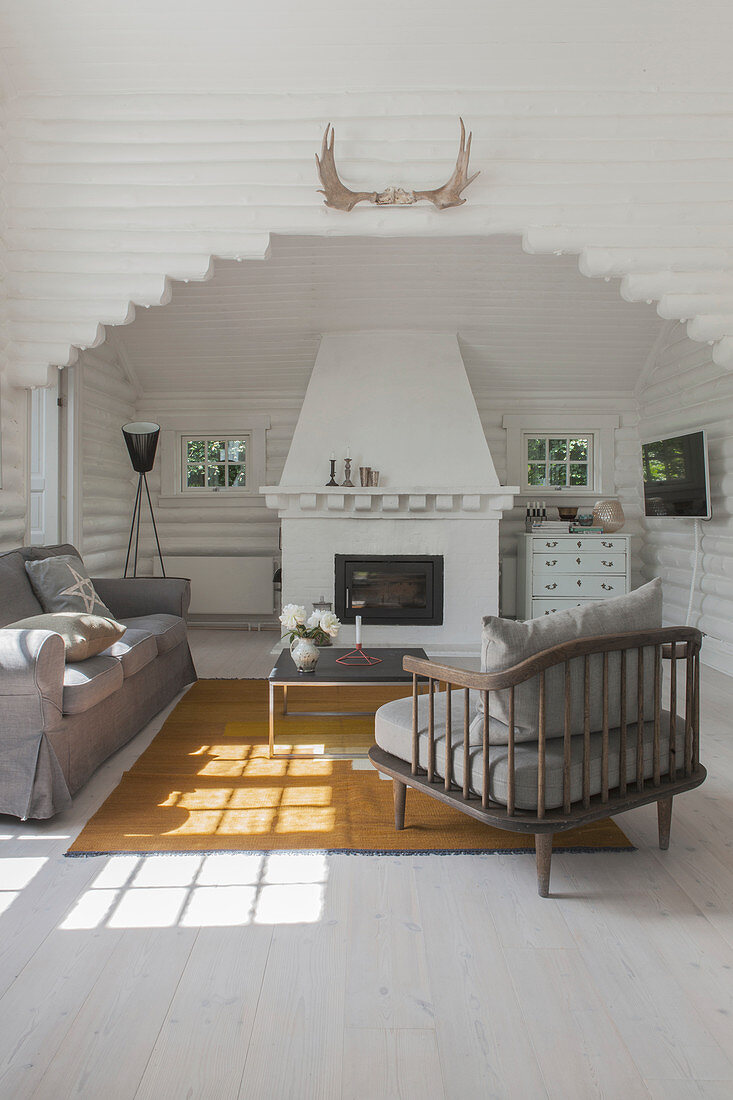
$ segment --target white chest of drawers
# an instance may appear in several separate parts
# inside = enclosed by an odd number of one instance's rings
[[[541,536],[535,533],[519,536],[517,580],[517,615],[519,619],[530,619],[585,603],[627,593],[630,589],[630,535],[576,535],[552,534]]]

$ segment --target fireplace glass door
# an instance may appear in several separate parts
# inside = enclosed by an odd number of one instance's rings
[[[373,556],[366,558],[348,555],[335,555],[335,597],[336,613],[343,622],[352,622],[360,614],[365,623],[440,625],[443,620],[443,558],[434,556],[413,557],[403,556]]]

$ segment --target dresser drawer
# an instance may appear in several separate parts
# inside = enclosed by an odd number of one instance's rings
[[[625,594],[626,590],[626,574],[588,575],[579,577],[558,573],[553,577],[547,574],[533,576],[532,597],[543,597],[552,599],[573,597],[599,599]]]
[[[558,552],[533,553],[533,571],[535,575],[551,573],[573,574],[577,575],[593,573],[626,573],[626,553],[613,551],[599,552],[594,548],[594,552],[578,551],[574,553]]]
[[[584,599],[558,599],[554,600],[546,599],[533,599],[531,603],[531,617],[535,618],[550,614],[555,612],[573,608],[586,604],[599,601]]]
[[[532,550],[534,554],[544,553],[548,550],[552,550],[556,553],[570,553],[574,551],[595,552],[604,553],[610,551],[618,553],[626,553],[626,539],[614,539],[612,535],[607,537],[595,536],[588,537],[559,535],[540,538],[532,537]]]

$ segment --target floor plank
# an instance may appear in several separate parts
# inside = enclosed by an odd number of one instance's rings
[[[346,1028],[344,1037],[344,1080],[342,1094],[343,1100],[420,1100],[441,1100],[444,1096],[457,1095],[452,1082],[450,1095],[443,1088],[440,1062],[434,1032],[430,1029]]]
[[[272,935],[272,927],[248,927],[244,928],[202,928],[187,962],[165,1020],[155,1040],[155,1045],[138,1091],[134,1094],[137,1100],[156,1100],[165,1095],[180,1097],[189,1095],[200,1100],[234,1100],[238,1096]]]

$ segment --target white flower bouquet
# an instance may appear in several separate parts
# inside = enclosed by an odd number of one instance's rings
[[[280,618],[284,633],[283,638],[288,637],[291,643],[297,637],[311,638],[316,645],[323,645],[338,635],[341,623],[333,612],[329,611],[314,610],[312,614],[307,616],[304,606],[289,604],[283,608]]]

